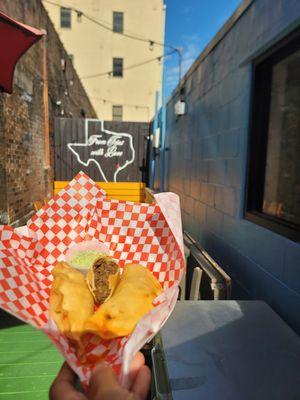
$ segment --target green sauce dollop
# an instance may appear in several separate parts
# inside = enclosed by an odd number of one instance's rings
[[[96,250],[88,250],[84,251],[76,251],[73,257],[70,261],[70,263],[73,267],[78,268],[84,268],[82,269],[88,268],[101,256],[105,254],[101,253],[100,253]]]

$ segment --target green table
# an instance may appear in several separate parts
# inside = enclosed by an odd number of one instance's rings
[[[63,357],[49,340],[45,334],[25,324],[6,313],[0,310],[0,400],[47,400],[49,388],[63,361]]]

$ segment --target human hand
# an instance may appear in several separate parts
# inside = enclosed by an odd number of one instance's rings
[[[77,391],[75,387],[77,379],[76,375],[66,362],[64,363],[58,375],[52,384],[49,395],[49,400],[145,400],[150,386],[151,374],[150,370],[145,364],[144,356],[139,351],[134,358],[131,367],[129,377],[130,386],[129,390],[122,388],[118,382],[116,376],[111,368],[102,363],[96,366],[92,374],[89,387],[87,394],[83,394]]]

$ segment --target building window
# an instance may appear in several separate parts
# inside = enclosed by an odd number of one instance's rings
[[[296,241],[300,241],[300,74],[300,28],[280,42],[266,54],[254,63],[253,94],[248,162],[248,179],[245,217],[253,222],[263,226]]]
[[[123,12],[113,12],[113,31],[119,33],[123,33],[123,26],[124,16]]]
[[[120,105],[113,105],[112,110],[112,120],[115,121],[122,121],[123,119],[123,107]]]
[[[116,77],[123,77],[123,58],[113,58],[113,76]]]
[[[72,9],[68,8],[61,7],[60,10],[60,24],[61,28],[71,28],[71,10]]]

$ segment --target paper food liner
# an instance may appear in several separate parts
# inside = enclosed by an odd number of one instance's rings
[[[0,307],[20,319],[45,332],[80,378],[84,385],[88,384],[93,367],[101,360],[105,360],[119,375],[121,383],[126,387],[129,368],[132,358],[137,351],[158,332],[170,314],[175,305],[178,293],[178,287],[184,268],[183,245],[180,208],[178,196],[172,193],[159,194],[156,198],[157,204],[147,204],[113,200],[108,200],[104,191],[82,171],[62,190],[29,220],[26,229],[14,229],[9,226],[0,226]],[[104,340],[92,334],[87,336],[84,352],[86,356],[86,362],[83,366],[77,358],[75,350],[64,335],[59,332],[55,324],[49,317],[49,298],[52,279],[51,271],[56,261],[63,261],[68,247],[86,240],[97,240],[109,247],[111,256],[116,259],[121,267],[128,263],[139,263],[147,267],[158,279],[165,291],[155,300],[155,308],[142,318],[130,336],[109,340]]]

